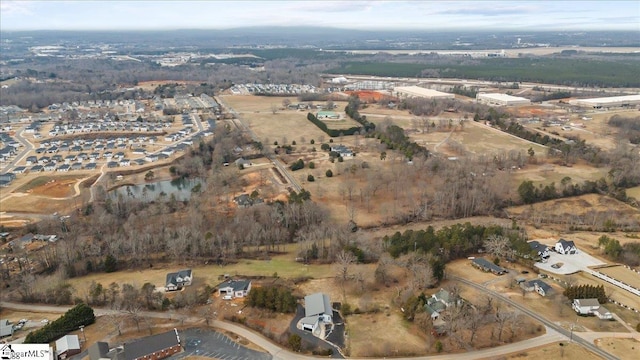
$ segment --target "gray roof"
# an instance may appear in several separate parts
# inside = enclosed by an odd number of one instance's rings
[[[476,258],[472,260],[473,262],[474,263],[484,268],[486,268],[492,271],[499,272],[506,272],[506,269],[496,265],[493,263],[483,258]]]
[[[69,350],[80,350],[80,345],[78,335],[65,335],[65,336],[55,341],[56,347],[56,352],[59,354]]]
[[[124,360],[133,360],[144,356],[179,344],[177,335],[175,329],[167,332],[147,337],[124,345]]]
[[[236,280],[230,279],[218,285],[219,290],[220,289],[230,287],[232,288],[234,292],[237,291],[247,290],[248,289],[251,282],[250,280]]]
[[[333,311],[329,300],[329,296],[325,294],[321,293],[316,293],[309,295],[305,296],[305,317],[323,314],[327,314],[331,315]]]
[[[563,248],[574,247],[575,247],[575,245],[573,241],[569,241],[561,238],[558,242],[562,245]]]
[[[593,298],[591,299],[574,299],[574,300],[578,306],[598,306],[600,305],[597,299]]]
[[[109,347],[108,343],[104,342],[95,342],[88,350],[90,360],[98,360],[102,358],[106,358],[109,351]]]
[[[543,281],[538,279],[534,279],[529,281],[529,286],[536,286],[542,289],[546,293],[552,290],[552,287]]]

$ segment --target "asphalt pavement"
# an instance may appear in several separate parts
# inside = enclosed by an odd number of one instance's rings
[[[197,356],[206,357],[223,360],[272,360],[271,354],[250,349],[239,344],[227,336],[219,332],[212,330],[197,328],[192,328],[179,332],[184,351],[169,358],[175,360],[181,360],[190,356]]]
[[[328,342],[315,336],[309,331],[302,330],[297,328],[297,324],[299,320],[303,318],[305,315],[304,307],[298,303],[295,318],[291,322],[289,328],[290,333],[299,335],[304,343],[308,344],[312,347],[319,348],[325,350],[330,348],[333,352],[331,357],[341,359],[345,358],[341,354],[339,348]]]

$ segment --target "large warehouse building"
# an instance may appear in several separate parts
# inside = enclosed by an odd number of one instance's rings
[[[498,106],[506,106],[523,105],[527,105],[532,102],[528,99],[509,95],[500,93],[478,93],[476,96],[477,101],[484,104]]]
[[[393,90],[394,95],[400,98],[416,98],[439,99],[453,99],[455,98],[454,94],[446,93],[430,89],[424,88],[417,86],[408,86],[404,87],[395,87]]]
[[[598,98],[584,99],[578,99],[570,102],[570,104],[575,105],[586,107],[600,108],[615,107],[622,107],[629,106],[640,105],[640,94],[636,95],[621,96],[609,97]]]

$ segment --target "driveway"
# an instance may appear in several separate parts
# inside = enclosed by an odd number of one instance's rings
[[[298,304],[295,317],[290,324],[289,329],[291,334],[296,334],[300,336],[303,342],[311,345],[317,348],[324,349],[331,349],[333,352],[331,358],[337,358],[342,359],[344,358],[337,347],[313,335],[311,332],[303,330],[297,328],[297,324],[299,320],[303,318],[305,314],[304,308],[302,305]],[[342,328],[344,331],[344,326]]]
[[[589,270],[588,267],[600,265],[604,265],[605,263],[590,255],[578,249],[578,254],[563,255],[553,251],[550,251],[550,259],[545,263],[535,262],[536,267],[551,273],[563,275],[572,274],[580,271]],[[550,266],[558,263],[562,263],[563,265],[556,269]]]
[[[183,359],[190,356],[199,356],[225,360],[272,360],[271,354],[256,351],[245,347],[237,343],[227,336],[219,332],[206,329],[193,328],[178,332],[185,351],[172,356],[168,359]]]

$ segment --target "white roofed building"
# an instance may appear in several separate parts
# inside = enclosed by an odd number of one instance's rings
[[[454,99],[456,95],[452,94],[438,91],[417,86],[408,86],[404,87],[395,87],[393,90],[394,95],[400,98],[416,98],[439,99]]]
[[[497,106],[506,106],[523,105],[527,105],[531,103],[529,99],[498,93],[478,93],[476,96],[476,100],[480,103]]]

